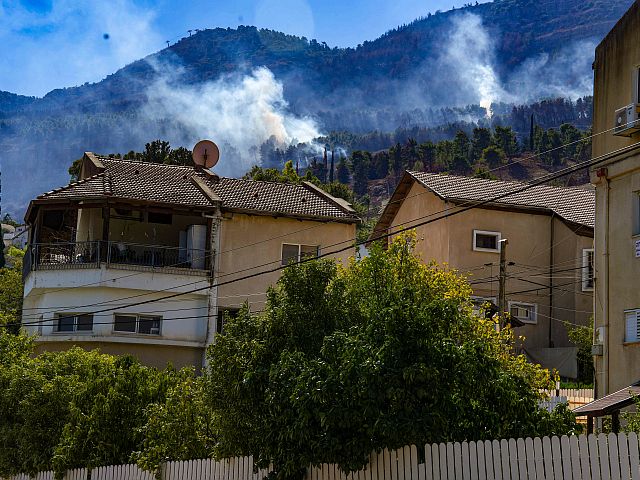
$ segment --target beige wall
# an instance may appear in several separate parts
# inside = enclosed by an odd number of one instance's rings
[[[640,64],[640,6],[636,3],[597,48],[594,65],[594,107],[593,130],[595,134],[613,128],[615,111],[634,102],[634,71]],[[617,137],[611,133],[595,136],[593,142],[593,156],[596,157],[637,142],[638,138]]]
[[[303,221],[290,218],[240,214],[227,215],[222,219],[220,235],[220,253],[217,258],[219,282],[223,282],[258,272],[272,269],[281,265],[281,252],[283,243],[287,243],[319,246],[323,253],[346,247],[355,240],[355,224],[332,222]],[[265,295],[268,286],[275,284],[280,276],[280,271],[222,286],[218,290],[218,307],[238,308],[247,300],[254,311],[260,310],[264,307]],[[353,247],[333,257],[345,263],[355,252]]]
[[[566,325],[562,321],[586,325],[591,312],[592,292],[581,292],[581,282],[577,282],[579,270],[567,273],[572,279],[558,279],[556,283],[574,282],[564,288],[570,291],[553,299],[555,308],[550,308],[549,272],[553,245],[553,263],[574,268],[581,265],[582,248],[590,248],[593,239],[578,235],[558,218],[552,218],[549,213],[531,213],[483,208],[478,208],[416,228],[418,244],[417,251],[426,262],[448,263],[450,267],[468,275],[476,296],[484,297],[498,297],[499,253],[473,251],[473,230],[500,232],[502,238],[508,238],[507,261],[516,263],[507,267],[507,273],[512,277],[507,280],[507,301],[537,304],[537,323],[515,329],[517,334],[525,337],[525,345],[531,348],[550,347],[550,339],[554,347],[574,346],[568,341]],[[417,223],[426,216],[457,208],[415,182],[398,211],[390,227],[391,231]],[[575,310],[583,310],[587,313],[575,314]],[[552,221],[554,226],[552,239]]]
[[[603,356],[596,356],[596,396],[601,397],[640,380],[640,343],[625,344],[625,310],[640,308],[640,259],[635,257],[635,240],[639,238],[635,225],[638,221],[637,201],[640,190],[640,156],[636,151],[610,158],[606,163],[597,166],[591,173],[591,181],[596,185],[595,282],[594,322],[596,329],[604,330]],[[594,65],[594,119],[593,130],[597,133],[613,127],[615,110],[634,102],[635,79],[634,71],[640,64],[640,5],[636,2],[597,49]],[[636,134],[632,137],[619,137],[609,133],[593,138],[593,157],[610,153],[617,149],[635,144],[640,140],[640,135]],[[606,167],[606,178],[599,178],[595,171],[598,167]]]
[[[640,155],[635,155],[608,165],[608,189],[606,180],[601,178],[597,184],[596,202],[597,208],[596,239],[596,266],[595,327],[605,328],[604,349],[604,357],[596,357],[597,391],[598,396],[618,390],[640,379],[640,343],[625,343],[625,310],[640,308],[640,258],[635,258],[635,241],[640,239],[634,227],[638,217],[638,211],[634,207],[640,191]]]
[[[48,351],[63,351],[75,346],[88,350],[99,349],[101,353],[116,355],[131,355],[137,358],[142,364],[161,369],[166,368],[169,363],[178,369],[189,366],[194,366],[198,372],[201,370],[204,348],[181,347],[175,346],[153,345],[98,342],[78,342],[70,344],[70,342],[48,342],[47,343],[36,343],[36,354]]]

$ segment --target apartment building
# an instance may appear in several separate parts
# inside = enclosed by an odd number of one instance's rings
[[[540,186],[487,203],[485,201],[522,188],[522,183],[407,171],[404,175],[384,210],[370,238],[415,226],[418,238],[417,250],[425,262],[436,261],[468,275],[478,304],[489,302],[497,304],[500,240],[508,239],[506,294],[508,309],[514,321],[516,335],[526,337],[520,348],[534,361],[550,368],[557,368],[564,377],[576,378],[576,347],[568,339],[567,326],[587,326],[592,313],[593,291],[593,237],[595,206],[593,189]],[[461,212],[470,205],[474,208]]]
[[[204,169],[148,163],[105,157],[85,152],[79,181],[46,193],[31,201],[25,220],[29,228],[29,248],[24,262],[25,274],[23,329],[37,336],[38,350],[61,350],[73,345],[115,354],[131,353],[147,364],[163,368],[169,361],[175,366],[202,365],[205,349],[223,327],[223,319],[247,302],[254,311],[264,308],[267,288],[280,278],[276,268],[301,258],[328,252],[354,239],[358,218],[349,204],[306,182],[299,185],[224,178]],[[329,255],[344,262],[354,251]]]

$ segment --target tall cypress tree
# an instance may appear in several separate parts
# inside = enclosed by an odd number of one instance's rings
[[[530,119],[530,132],[529,145],[529,149],[532,153],[534,150],[534,115],[532,112]]]

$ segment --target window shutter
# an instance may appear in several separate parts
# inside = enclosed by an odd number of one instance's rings
[[[635,311],[631,313],[634,314],[635,318],[636,328],[636,335],[635,340],[638,341],[640,340],[640,309]]]
[[[638,319],[640,316],[640,311],[636,310],[633,311],[625,312],[625,342],[633,342],[638,341]]]

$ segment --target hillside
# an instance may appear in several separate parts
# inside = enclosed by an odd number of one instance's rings
[[[55,90],[38,100],[0,91],[0,147],[3,151],[4,207],[17,212],[36,194],[67,181],[66,166],[85,150],[126,152],[140,147],[157,136],[188,147],[201,137],[214,137],[221,142],[228,161],[221,164],[225,175],[239,175],[258,159],[254,150],[272,134],[285,142],[304,141],[336,129],[355,133],[429,127],[460,122],[486,122],[489,104],[508,115],[513,104],[527,104],[546,97],[577,97],[590,94],[592,49],[625,11],[633,0],[540,0],[499,0],[432,15],[392,30],[381,37],[354,48],[332,48],[321,42],[252,27],[204,30],[142,60],[132,63],[97,83]],[[27,172],[32,180],[25,188],[16,188],[18,179]],[[275,118],[276,126],[263,125]],[[235,128],[240,117],[243,129]],[[269,70],[255,72],[261,66]]]

